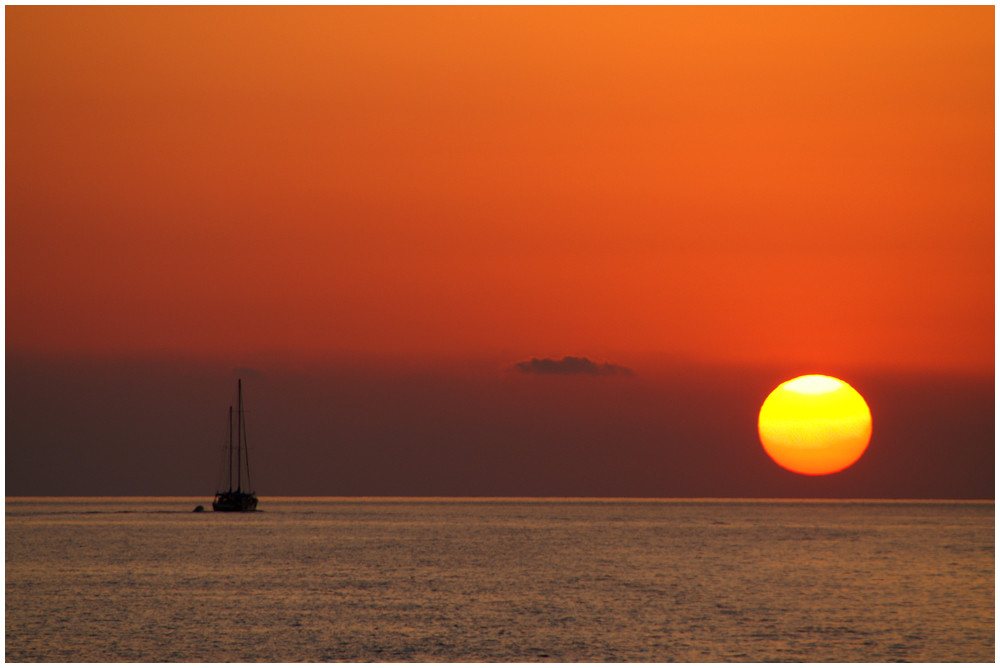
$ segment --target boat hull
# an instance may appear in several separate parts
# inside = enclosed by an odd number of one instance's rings
[[[214,511],[227,512],[248,512],[255,511],[258,500],[255,495],[247,493],[232,492],[218,494],[213,502],[212,506]]]

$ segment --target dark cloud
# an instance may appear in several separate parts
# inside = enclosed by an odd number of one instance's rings
[[[623,366],[606,362],[601,364],[596,363],[585,357],[566,356],[559,360],[548,358],[534,358],[530,360],[514,364],[512,370],[527,374],[556,375],[578,375],[576,374],[607,376],[612,375],[620,375],[629,376],[633,375],[632,370]]]

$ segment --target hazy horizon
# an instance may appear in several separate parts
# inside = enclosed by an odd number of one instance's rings
[[[868,451],[851,469],[829,476],[802,476],[781,469],[768,459],[757,439],[755,415],[772,388],[789,377],[790,367],[736,368],[625,358],[594,361],[626,367],[632,374],[568,373],[525,373],[496,358],[442,362],[415,359],[329,363],[306,369],[264,364],[242,367],[194,360],[130,358],[116,361],[27,357],[7,353],[7,495],[150,495],[211,496],[220,471],[227,407],[234,402],[236,377],[243,377],[253,481],[259,496],[339,496],[993,499],[993,377],[839,369],[868,400],[874,416],[874,436]]]

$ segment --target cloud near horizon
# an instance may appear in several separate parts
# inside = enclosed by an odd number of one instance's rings
[[[585,357],[564,356],[560,361],[550,358],[535,358],[514,364],[510,370],[526,374],[553,375],[585,375],[608,376],[614,375],[629,376],[635,375],[633,371],[627,367],[606,362],[599,364]]]

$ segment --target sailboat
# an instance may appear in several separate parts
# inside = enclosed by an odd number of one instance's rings
[[[251,487],[246,439],[246,430],[242,394],[242,380],[238,379],[238,393],[237,412],[235,418],[236,446],[234,467],[233,430],[234,423],[233,406],[229,407],[228,452],[226,467],[226,475],[228,487],[227,491],[217,491],[212,505],[214,511],[239,512],[247,512],[256,510],[258,499]],[[244,491],[244,468],[246,472],[245,484],[248,491]],[[235,489],[233,486],[235,476]]]

